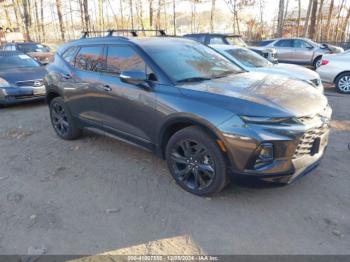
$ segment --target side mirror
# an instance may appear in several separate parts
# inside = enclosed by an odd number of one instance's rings
[[[120,74],[120,78],[122,82],[135,85],[141,86],[148,89],[150,86],[147,81],[147,76],[145,72],[139,71],[122,71]]]

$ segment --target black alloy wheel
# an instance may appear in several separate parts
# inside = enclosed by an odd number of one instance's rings
[[[176,182],[184,189],[189,192],[201,196],[209,196],[217,193],[221,191],[227,183],[228,179],[227,178],[226,161],[224,156],[216,142],[206,131],[198,127],[192,126],[183,129],[175,133],[170,139],[167,145],[166,152],[166,157],[168,166],[171,173]]]
[[[215,166],[213,162],[212,158],[205,146],[194,140],[189,139],[186,139],[179,141],[173,149],[171,155],[171,160],[174,172],[177,177],[177,179],[187,187],[193,190],[201,190],[209,186],[213,181],[215,174]]]
[[[58,136],[64,139],[68,140],[72,140],[77,138],[81,136],[81,129],[79,129],[76,125],[65,104],[64,100],[60,97],[56,97],[51,101],[50,106],[50,115],[52,124],[54,129]]]
[[[53,102],[51,107],[51,115],[53,126],[55,130],[59,135],[63,137],[67,135],[69,131],[69,125],[66,113],[64,107],[60,104],[56,102]]]

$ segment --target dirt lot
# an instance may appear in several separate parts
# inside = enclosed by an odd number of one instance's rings
[[[350,141],[350,118],[349,111],[350,97],[327,90],[327,95],[334,111],[329,148],[322,163],[317,170],[289,186],[278,187],[246,180],[237,181],[216,198],[199,198],[183,191],[172,180],[163,161],[140,149],[106,137],[87,134],[80,140],[69,142],[60,140],[51,129],[47,106],[40,103],[9,107],[0,111],[0,254],[25,254],[29,253],[66,254],[134,253],[241,254],[350,254],[350,151],[347,146]]]

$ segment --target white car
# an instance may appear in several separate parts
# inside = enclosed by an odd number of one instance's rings
[[[345,51],[347,52],[336,54],[328,55],[324,55],[322,60],[321,65],[317,70],[321,77],[322,81],[330,83],[334,83],[338,92],[343,93],[350,94],[350,50]]]
[[[277,64],[273,64],[266,59],[258,55],[252,51],[246,48],[230,46],[228,45],[210,45],[210,47],[220,53],[228,59],[233,63],[237,65],[246,71],[251,72],[257,72],[277,74],[294,78],[301,80],[306,81],[316,88],[321,92],[323,92],[323,85],[319,75],[317,72],[311,70],[301,66],[281,63]]]

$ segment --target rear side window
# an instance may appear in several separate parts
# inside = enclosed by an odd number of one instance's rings
[[[62,58],[67,62],[73,66],[74,66],[74,56],[76,52],[77,48],[78,47],[71,47],[69,48],[63,53]]]
[[[226,44],[226,42],[225,42],[223,37],[213,37],[211,38],[210,39],[210,44]]]
[[[75,58],[75,66],[77,69],[89,71],[100,71],[102,70],[104,66],[103,47],[101,46],[85,46],[87,47],[82,47]]]
[[[120,74],[123,71],[145,71],[146,69],[146,65],[144,61],[132,48],[125,46],[110,46],[108,47],[107,56],[107,72],[110,73]]]
[[[293,40],[289,39],[291,40],[279,40],[276,44],[275,42],[275,46],[280,47],[293,47]]]
[[[297,48],[312,48],[312,46],[308,43],[306,41],[300,40],[294,40],[294,47]]]

